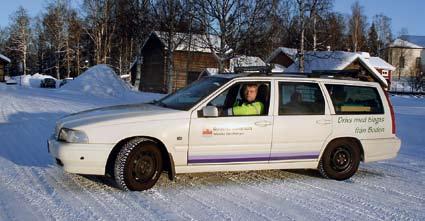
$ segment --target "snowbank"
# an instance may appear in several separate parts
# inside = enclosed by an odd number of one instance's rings
[[[391,83],[391,91],[400,92],[423,92],[425,91],[421,89],[417,90],[412,87],[412,83],[407,80],[403,79],[399,79],[401,80],[393,80]]]
[[[34,88],[40,87],[41,81],[46,78],[51,78],[55,80],[58,83],[57,79],[49,75],[45,75],[37,73],[33,75],[25,75],[10,77],[15,80],[16,80],[18,85],[29,87],[36,87]]]
[[[72,81],[64,85],[60,90],[66,91],[70,91],[79,92],[90,95],[101,97],[122,97],[132,92],[130,86],[126,83],[114,72],[112,68],[108,67],[107,65],[101,64],[102,65],[97,65],[90,68]]]

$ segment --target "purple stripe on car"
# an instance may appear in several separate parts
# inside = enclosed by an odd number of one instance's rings
[[[255,154],[237,155],[215,156],[198,156],[190,157],[189,155],[188,163],[218,163],[235,162],[239,162],[262,161],[267,161],[271,160],[276,161],[280,160],[311,159],[316,159],[319,157],[319,153],[315,152],[306,152],[302,153],[287,153],[273,154],[270,157],[269,154]]]

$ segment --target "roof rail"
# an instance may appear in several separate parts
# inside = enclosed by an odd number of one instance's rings
[[[253,73],[270,74],[272,71],[273,67],[271,65],[268,65],[264,66],[250,66],[238,67],[234,67],[234,71],[236,74],[243,73],[249,73],[249,72]]]
[[[272,72],[273,65],[267,65],[265,66],[257,66],[235,67],[234,70],[234,74],[247,74],[244,76],[278,76],[285,77],[308,78],[323,78],[343,80],[364,81],[374,81],[371,79],[361,71],[356,69],[340,70],[315,70],[310,73],[294,72]]]

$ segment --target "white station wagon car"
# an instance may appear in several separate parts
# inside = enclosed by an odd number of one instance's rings
[[[298,77],[279,75],[249,76],[245,74],[237,75],[221,75],[203,78],[188,86],[155,102],[145,104],[123,105],[89,110],[67,116],[57,122],[55,134],[48,140],[48,149],[58,164],[67,172],[81,174],[108,175],[114,178],[118,186],[125,190],[145,190],[151,188],[157,181],[163,171],[167,171],[170,179],[181,173],[275,169],[318,169],[324,177],[339,180],[349,179],[357,171],[360,161],[367,162],[395,158],[400,148],[401,142],[396,136],[394,113],[390,101],[378,83],[361,81]],[[239,116],[224,114],[243,94],[242,90],[246,84],[258,85],[256,100],[263,103],[264,109],[261,114]]]

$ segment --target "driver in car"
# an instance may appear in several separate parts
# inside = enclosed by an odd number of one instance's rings
[[[244,86],[243,90],[243,99],[241,100],[237,100],[233,106],[232,108],[228,108],[227,113],[228,116],[255,115],[259,115],[264,114],[265,108],[264,109],[264,104],[262,102],[255,100],[257,99],[258,85],[256,84],[248,84]]]

